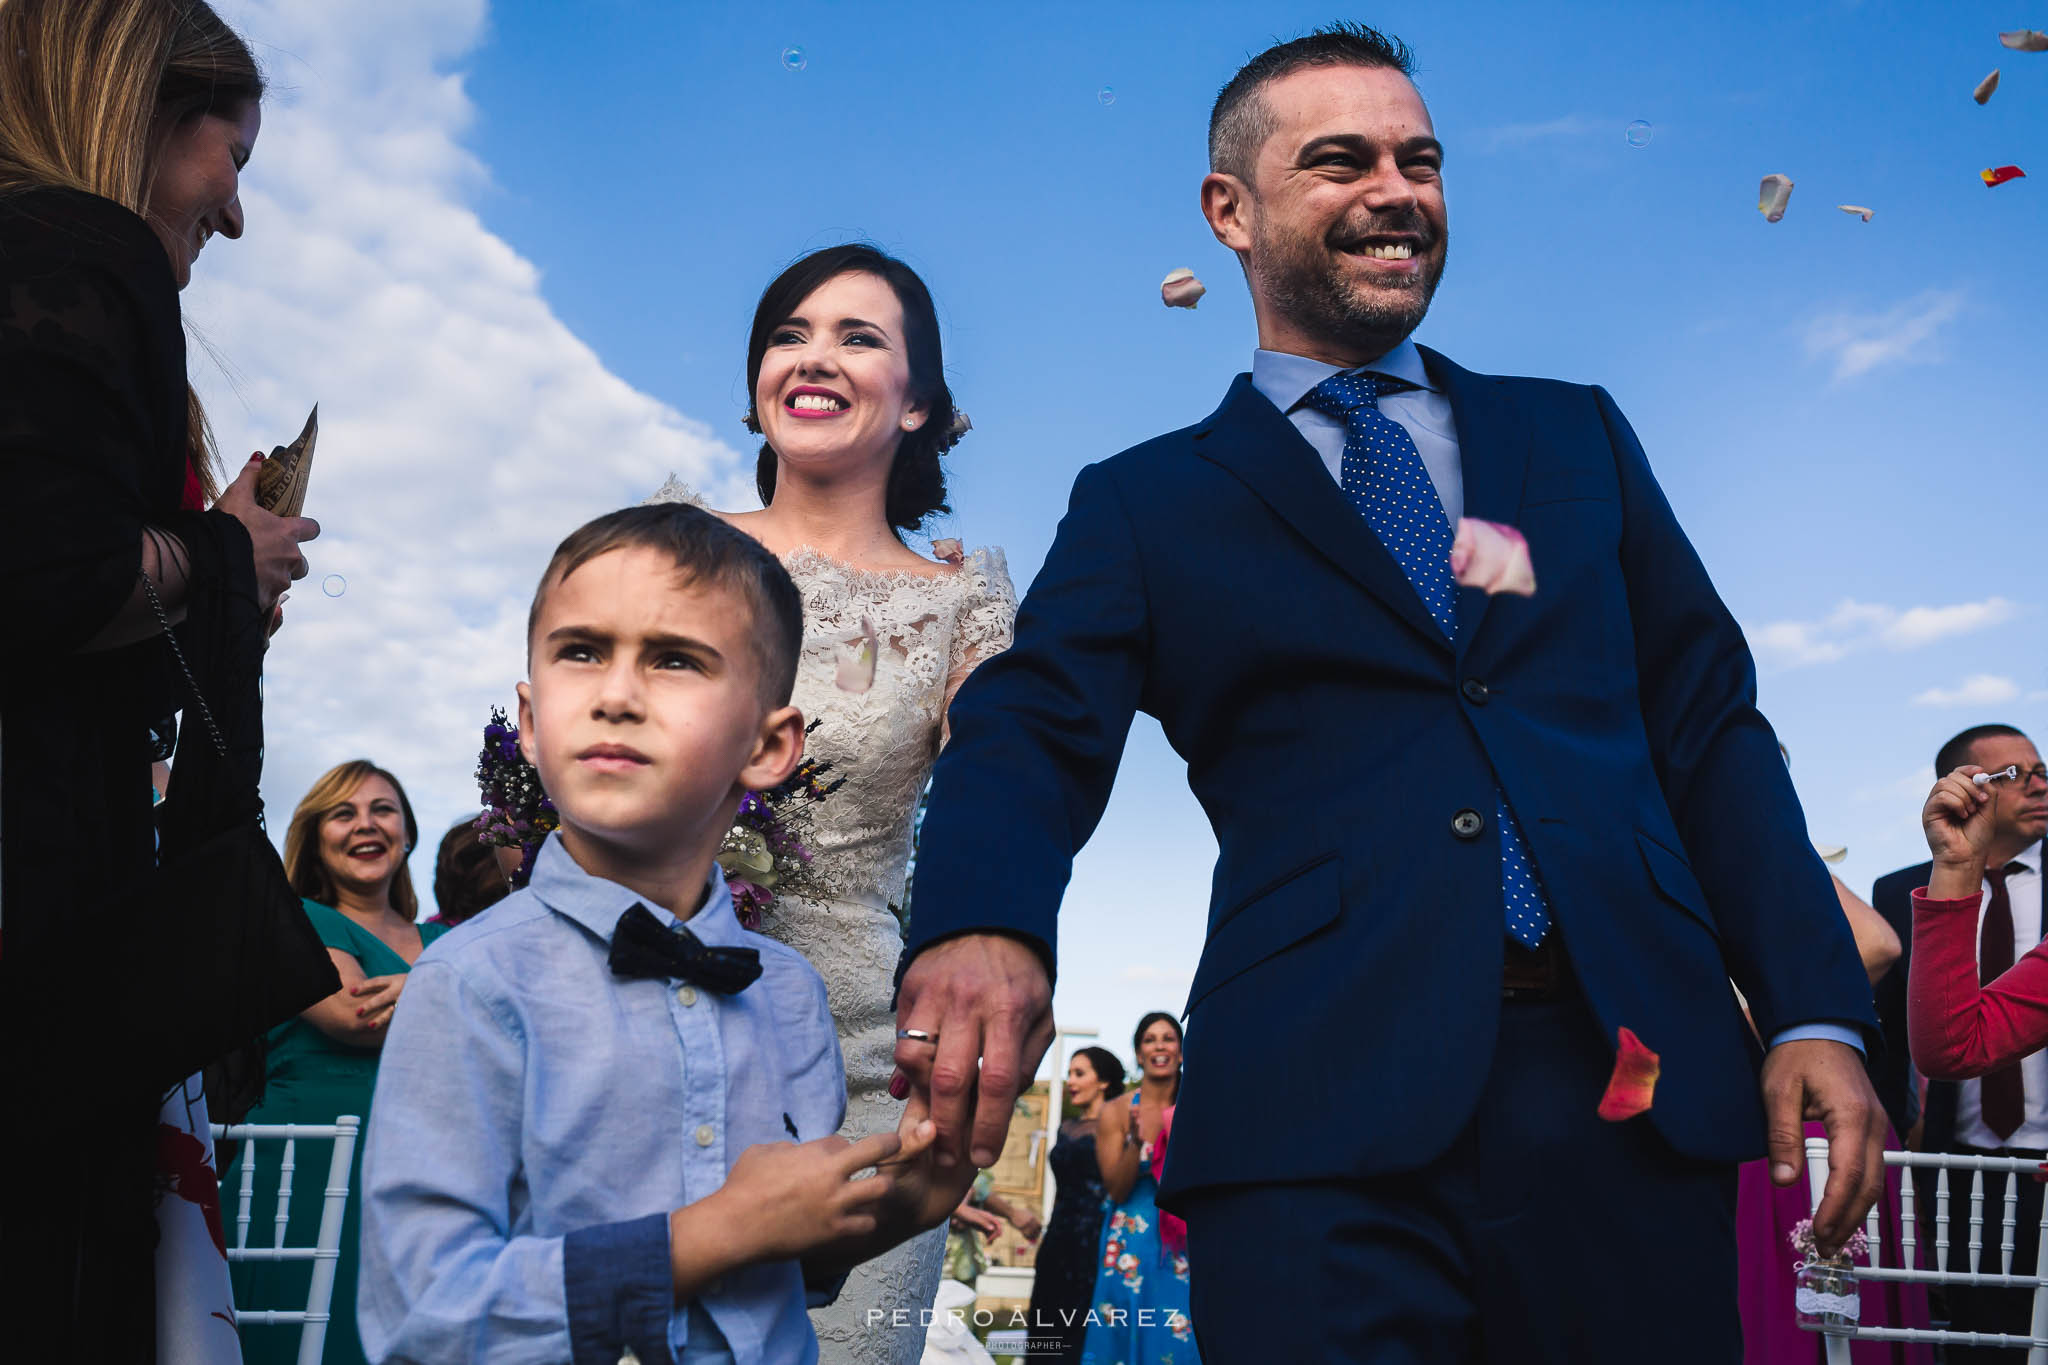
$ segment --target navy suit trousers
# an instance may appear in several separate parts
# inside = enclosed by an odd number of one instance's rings
[[[1449,1150],[1419,1170],[1362,1180],[1217,1187],[1187,1195],[1193,1321],[1204,1365],[1264,1365],[1276,1361],[1403,1365],[1624,1365],[1736,1365],[1742,1359],[1734,1236],[1736,1167],[1679,1156],[1642,1117],[1610,1124],[1595,1114],[1611,1066],[1600,1028],[1579,996],[1562,999],[1504,1004],[1497,1048],[1479,1109]],[[1398,1095],[1371,1107],[1387,1122],[1401,1121]],[[1306,1131],[1283,1140],[1318,1141]]]

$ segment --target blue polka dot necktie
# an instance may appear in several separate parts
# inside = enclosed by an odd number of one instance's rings
[[[1457,590],[1449,564],[1454,534],[1412,437],[1402,425],[1378,411],[1379,396],[1418,388],[1407,381],[1368,372],[1333,374],[1304,397],[1302,404],[1343,421],[1347,431],[1340,476],[1341,489],[1403,571],[1446,638],[1455,641],[1457,631]],[[1496,782],[1506,934],[1524,946],[1534,948],[1549,929],[1550,913],[1515,818]]]

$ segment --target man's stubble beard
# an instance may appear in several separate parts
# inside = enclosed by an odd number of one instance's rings
[[[1409,288],[1374,290],[1352,285],[1321,243],[1305,244],[1277,239],[1260,225],[1254,229],[1253,272],[1268,304],[1300,330],[1347,351],[1378,357],[1397,346],[1417,329],[1426,316],[1447,261],[1448,232],[1428,234],[1444,251]]]

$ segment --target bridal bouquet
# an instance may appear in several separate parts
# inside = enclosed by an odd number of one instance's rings
[[[845,779],[825,781],[832,764],[805,759],[786,782],[768,790],[746,793],[737,809],[734,826],[723,842],[716,859],[726,874],[738,918],[745,928],[759,930],[762,913],[774,902],[777,892],[821,897],[825,889],[813,870],[813,857],[806,840],[818,804],[837,791]]]
[[[488,846],[521,849],[522,859],[511,880],[515,889],[526,885],[539,849],[548,833],[559,827],[559,818],[541,783],[537,769],[519,752],[519,732],[502,708],[494,707],[484,733],[484,740],[475,774],[485,809],[475,822],[480,842]]]
[[[825,889],[812,869],[813,856],[806,842],[817,804],[836,792],[844,781],[824,778],[832,765],[806,759],[780,786],[744,795],[715,860],[725,871],[740,924],[751,930],[759,929],[762,912],[772,905],[778,892],[821,896]],[[475,822],[480,842],[490,846],[521,849],[523,858],[512,879],[515,889],[527,885],[540,845],[561,822],[536,769],[519,751],[519,731],[502,708],[492,708],[475,774],[485,809]]]

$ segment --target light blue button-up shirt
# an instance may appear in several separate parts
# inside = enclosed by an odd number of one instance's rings
[[[796,950],[740,927],[723,876],[714,867],[706,900],[688,926],[706,945],[756,948],[764,970],[757,982],[731,996],[660,979],[619,979],[608,970],[609,943],[621,914],[643,899],[625,886],[589,876],[552,836],[538,857],[531,884],[430,946],[414,965],[384,1046],[364,1156],[359,1319],[366,1352],[375,1361],[617,1362],[629,1346],[643,1362],[811,1362],[818,1356],[798,1263],[764,1262],[728,1274],[687,1305],[674,1302],[668,1220],[671,1210],[700,1201],[723,1184],[737,1155],[753,1144],[824,1138],[844,1121],[846,1081],[823,979]]]
[[[1416,344],[1406,339],[1385,355],[1356,369],[1392,376],[1419,386],[1416,390],[1381,396],[1378,409],[1410,434],[1453,529],[1462,517],[1462,468],[1454,415],[1448,395],[1429,377]],[[1343,371],[1339,367],[1301,356],[1261,349],[1253,352],[1252,385],[1281,411],[1316,451],[1334,479],[1341,484],[1341,466],[1347,431],[1341,419],[1300,403],[1322,381]],[[1829,1039],[1863,1050],[1861,1035],[1850,1026],[1811,1023],[1787,1028],[1773,1036],[1772,1045],[1804,1039]]]

